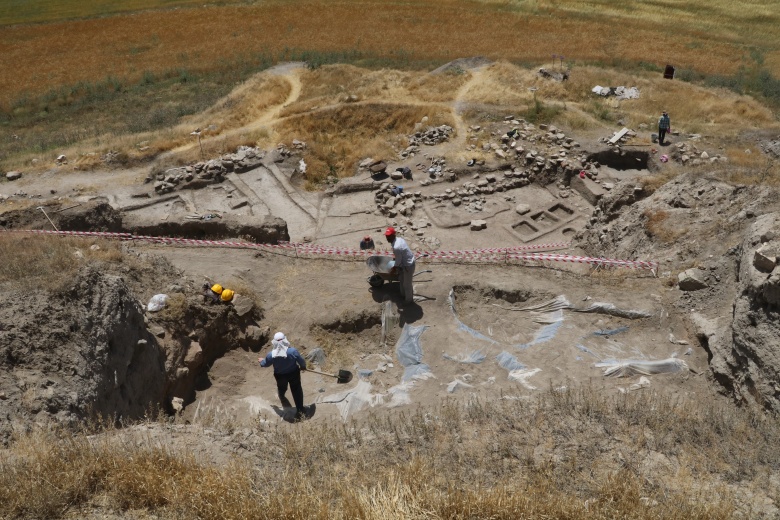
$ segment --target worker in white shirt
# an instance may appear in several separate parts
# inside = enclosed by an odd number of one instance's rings
[[[388,227],[385,232],[386,239],[391,244],[395,260],[395,267],[397,268],[400,285],[400,291],[401,295],[407,303],[413,302],[413,287],[412,282],[415,269],[415,256],[404,239],[396,236],[394,227]]]

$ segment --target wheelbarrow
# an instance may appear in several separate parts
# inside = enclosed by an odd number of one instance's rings
[[[370,286],[376,288],[380,287],[386,282],[395,282],[399,281],[398,270],[395,266],[395,261],[393,256],[373,255],[366,259],[366,264],[373,273],[367,280]],[[425,271],[416,272],[413,277],[426,273],[431,273],[431,270],[423,270]],[[428,255],[420,255],[423,257]]]

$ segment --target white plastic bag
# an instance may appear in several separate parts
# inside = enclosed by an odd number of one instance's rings
[[[150,300],[147,306],[147,310],[150,312],[157,312],[161,310],[166,306],[168,298],[168,294],[155,294]]]

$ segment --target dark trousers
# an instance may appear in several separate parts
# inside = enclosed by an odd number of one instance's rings
[[[287,400],[286,399],[285,395],[289,384],[297,412],[304,412],[304,398],[301,383],[301,372],[297,368],[294,372],[286,374],[274,374],[277,383],[278,395],[281,401]]]
[[[663,129],[659,128],[659,144],[663,144],[665,138],[666,132],[667,134],[667,129]]]

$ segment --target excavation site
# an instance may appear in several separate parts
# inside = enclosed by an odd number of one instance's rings
[[[46,98],[29,87],[30,99],[2,105],[9,142],[0,152],[0,425],[0,518],[377,518],[777,518],[780,513],[780,210],[780,127],[775,97],[743,93],[648,66],[626,67],[577,58],[577,50],[527,61],[487,48],[471,56],[453,40],[455,56],[418,66],[419,51],[395,55],[396,66],[347,53],[324,63],[320,55],[289,51],[173,117],[160,106],[191,100],[194,79],[182,72],[148,72],[136,83],[74,88]],[[295,38],[300,27],[286,5],[190,6],[159,10],[78,15],[59,22],[48,9],[9,26],[19,38],[70,27],[87,35],[102,23],[131,40],[135,15],[152,25],[155,13],[175,25],[200,12],[228,34],[222,13],[231,13],[237,39],[247,37],[247,21],[267,9]],[[125,54],[130,63],[160,46],[216,61],[211,49],[186,51],[160,31]],[[521,19],[522,8],[453,2],[490,19],[501,36],[503,17]],[[122,127],[134,104],[145,104],[158,122]],[[351,16],[339,2],[332,11],[304,2],[304,16]],[[117,111],[113,121],[79,122],[88,108]],[[433,6],[407,6],[415,21]],[[44,73],[66,75],[53,65],[43,64]]]

